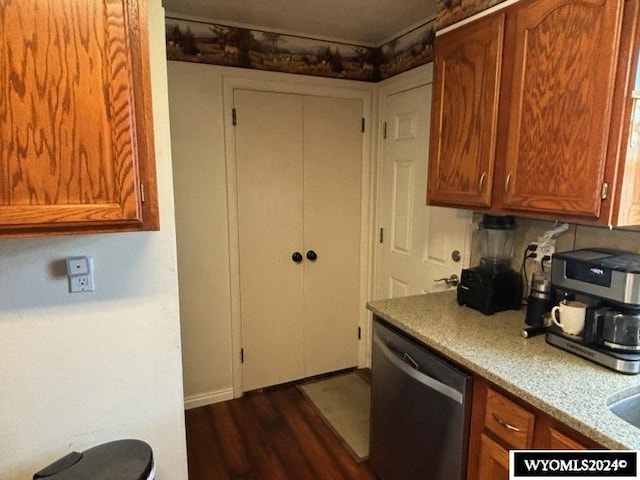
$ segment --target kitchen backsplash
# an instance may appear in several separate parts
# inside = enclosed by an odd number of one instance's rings
[[[592,227],[574,224],[569,224],[569,229],[558,237],[556,243],[556,251],[563,251],[591,247],[605,247],[640,253],[640,232],[626,230]],[[517,224],[515,232],[514,255],[512,266],[517,272],[520,268],[524,250],[528,244],[536,240],[547,231],[554,227],[554,222],[527,219],[517,217],[516,220]],[[475,230],[472,236],[470,266],[479,265],[479,241],[478,230]],[[475,213],[473,218],[474,224],[481,222],[482,214]],[[526,268],[530,272],[535,270],[533,261],[529,261]]]

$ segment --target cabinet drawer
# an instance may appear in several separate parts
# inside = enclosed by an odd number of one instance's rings
[[[484,422],[486,428],[503,440],[511,447],[522,449],[531,448],[534,429],[535,415],[524,408],[508,399],[501,394],[489,388],[487,391],[487,399]]]
[[[549,448],[555,450],[585,450],[588,448],[574,439],[573,439],[553,428],[550,428],[549,432],[550,434],[550,443]]]

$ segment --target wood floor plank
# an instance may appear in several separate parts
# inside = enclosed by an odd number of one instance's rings
[[[197,477],[192,477],[202,480],[211,480],[227,478],[227,474],[224,459],[219,448],[220,442],[216,440],[213,434],[214,430],[211,416],[213,409],[202,408],[186,411],[186,428],[188,433],[187,446],[187,452],[189,464],[189,469],[197,473]],[[193,439],[197,439],[197,441],[189,441],[189,437]]]
[[[220,404],[216,414],[211,415],[213,422],[216,436],[225,440],[219,444],[222,451],[222,455],[225,460],[226,468],[232,478],[245,478],[251,471],[251,465],[244,445],[242,433],[239,429],[236,421],[232,414],[229,404],[226,402]]]
[[[357,463],[308,401],[293,384],[260,392],[251,392],[238,399],[186,411],[187,446],[190,480],[374,480],[375,476],[367,462]]]

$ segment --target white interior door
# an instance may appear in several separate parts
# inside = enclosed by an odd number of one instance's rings
[[[361,122],[363,107],[363,100],[305,96],[304,101],[304,229],[305,254],[311,250],[318,255],[314,262],[305,257],[304,295],[305,377],[355,366],[358,362],[358,340],[360,253],[362,135]]]
[[[463,267],[468,265],[469,237],[472,213],[461,210],[426,206],[426,183],[432,86],[429,84],[384,97],[383,118],[386,123],[386,137],[383,142],[383,155],[380,184],[381,195],[379,224],[383,230],[383,240],[379,250],[377,276],[377,298],[389,298],[445,290],[453,287],[434,280],[455,274],[459,276]],[[460,253],[459,261],[454,260],[454,250]]]
[[[300,96],[247,90],[234,90],[234,104],[238,112],[238,121],[235,128],[238,202],[238,232],[243,361],[242,368],[242,389],[245,391],[302,378],[304,374],[303,359],[303,262],[295,263],[291,255],[297,251],[303,254],[303,184],[303,145],[302,102]]]

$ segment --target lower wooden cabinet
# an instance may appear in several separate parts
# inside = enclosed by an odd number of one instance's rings
[[[481,480],[508,480],[509,476],[509,451],[483,433],[480,436],[480,454],[477,479]]]
[[[591,440],[584,437],[545,413],[489,384],[486,380],[480,377],[475,377],[473,399],[467,475],[467,480],[505,480],[509,478],[509,449],[536,449],[579,450],[602,447]]]

